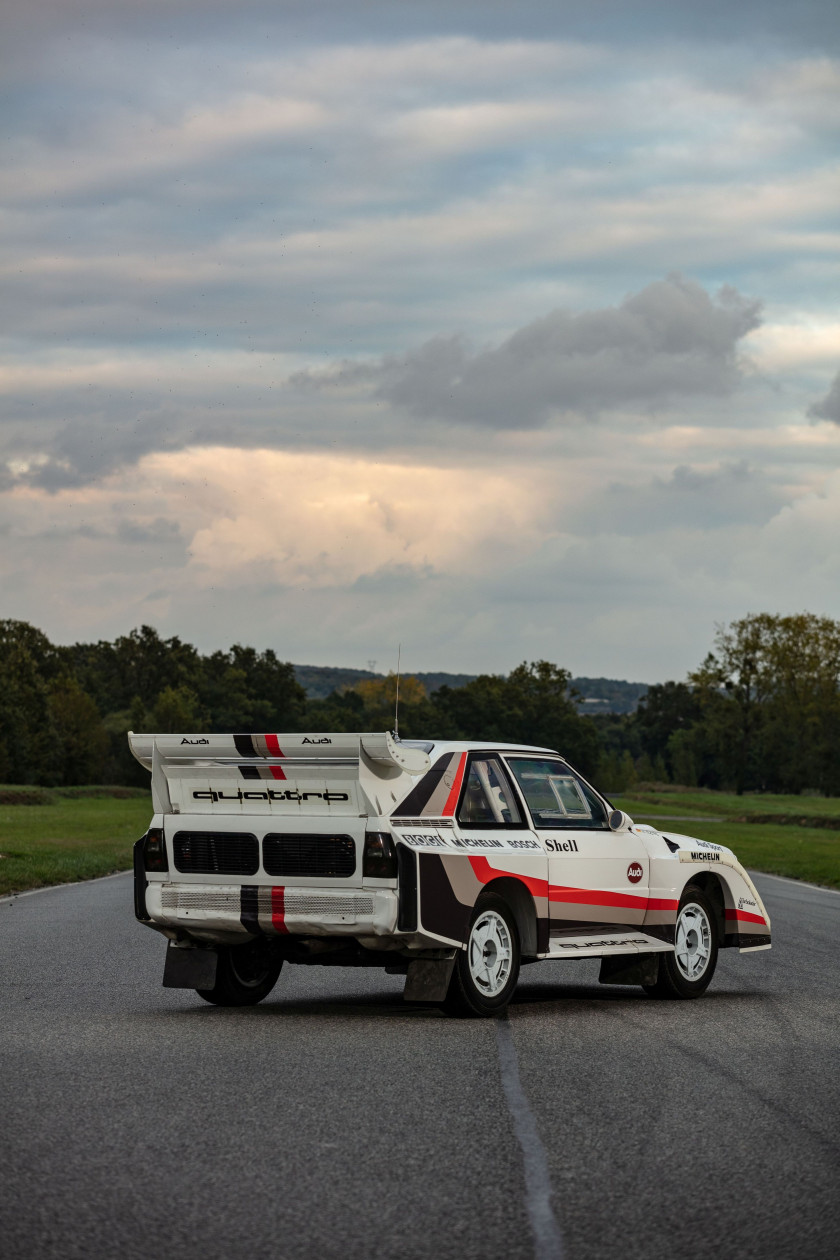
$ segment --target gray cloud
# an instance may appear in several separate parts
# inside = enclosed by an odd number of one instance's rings
[[[375,365],[346,364],[330,374],[298,374],[291,379],[295,385],[315,387],[371,385],[375,396],[417,417],[474,423],[494,428],[532,428],[559,414],[594,415],[601,411],[633,408],[656,409],[686,395],[724,395],[738,386],[742,371],[737,354],[739,340],[759,325],[761,304],[726,286],[713,299],[698,283],[673,273],[613,307],[577,314],[557,311],[522,328],[496,348],[474,353],[462,337],[438,338],[403,356],[388,356]]]
[[[613,482],[603,494],[593,499],[585,511],[576,513],[575,526],[580,529],[631,536],[684,529],[717,530],[746,525],[764,526],[790,501],[790,497],[761,470],[750,467],[746,460],[722,463],[712,469],[700,469],[688,464],[676,466],[668,477],[657,476],[646,485]]]
[[[176,449],[190,441],[190,429],[178,423],[172,411],[130,411],[131,399],[127,399],[120,403],[110,402],[107,408],[98,411],[84,410],[56,425],[50,437],[42,428],[40,437],[50,442],[46,460],[36,460],[14,480],[53,492],[87,484],[141,458],[152,451]]]
[[[816,419],[825,419],[840,425],[840,372],[839,370],[828,392],[824,398],[814,403],[808,410],[809,417]]]
[[[183,542],[181,527],[178,521],[162,517],[158,517],[147,523],[126,518],[120,522],[117,529],[117,537],[119,541],[135,544],[159,544],[166,545]]]

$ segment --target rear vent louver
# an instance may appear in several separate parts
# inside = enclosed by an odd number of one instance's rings
[[[266,873],[273,876],[294,877],[302,876],[335,878],[352,876],[356,869],[356,844],[350,836],[299,834],[266,834],[263,843],[263,863]]]
[[[259,846],[255,835],[248,833],[195,831],[180,831],[175,834],[173,843],[175,868],[181,873],[247,875],[255,875],[259,868]]]

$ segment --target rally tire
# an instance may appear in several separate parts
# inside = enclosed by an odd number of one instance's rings
[[[485,892],[478,898],[472,915],[466,950],[459,950],[443,1009],[451,1015],[468,1018],[501,1016],[508,1004],[517,984],[520,966],[520,942],[514,915],[505,899],[493,892]]]
[[[658,979],[655,984],[643,986],[649,995],[663,999],[689,999],[701,996],[709,986],[716,968],[719,945],[719,934],[717,917],[709,899],[702,889],[694,885],[688,885],[683,892],[677,917],[675,948],[674,953],[660,954]]]
[[[222,1006],[245,1006],[254,1005],[263,1000],[276,985],[282,966],[282,959],[269,951],[264,942],[255,940],[242,945],[217,947],[218,961],[215,986],[211,989],[196,989],[197,994],[209,1003]]]

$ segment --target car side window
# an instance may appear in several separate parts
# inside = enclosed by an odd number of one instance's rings
[[[607,809],[590,787],[563,762],[546,758],[507,758],[508,764],[527,802],[535,826],[541,828],[566,828],[608,830]]]
[[[508,826],[522,826],[521,813],[504,771],[498,759],[493,757],[474,757],[470,763],[457,821],[463,824],[479,825],[483,827]]]

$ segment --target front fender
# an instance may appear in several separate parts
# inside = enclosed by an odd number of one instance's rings
[[[725,847],[691,837],[667,833],[665,838],[680,845],[673,857],[680,863],[682,888],[696,875],[711,873],[716,876],[724,899],[724,947],[736,947],[743,951],[769,948],[771,944],[771,927],[769,915],[749,875],[732,851]]]

